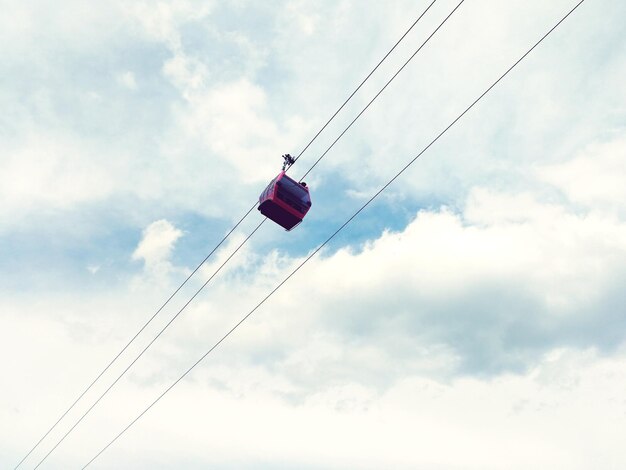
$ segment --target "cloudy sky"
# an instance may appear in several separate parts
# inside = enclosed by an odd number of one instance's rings
[[[626,467],[626,167],[626,4],[621,0],[587,0],[549,38],[204,361],[89,467],[104,469],[546,469],[614,469]],[[430,0],[111,1],[0,0],[0,377],[0,468],[12,468],[250,207],[280,167],[282,153],[298,154],[350,93],[427,6]],[[270,222],[263,226],[40,468],[80,468],[264,297],[569,10],[577,0],[466,0],[435,36],[308,176],[314,206],[302,225],[289,234]],[[262,219],[256,209],[20,468],[32,469]],[[437,0],[422,20],[294,166],[291,175],[301,177],[459,1]]]

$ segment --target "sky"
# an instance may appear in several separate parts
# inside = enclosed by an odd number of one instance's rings
[[[470,469],[620,469],[626,467],[626,291],[626,3],[619,0],[586,0],[562,25],[157,404],[88,467],[96,469]],[[13,468],[87,386],[256,201],[264,186],[280,171],[282,153],[297,155],[431,1],[401,0],[146,1],[0,0],[0,303],[0,468]],[[81,468],[285,278],[577,3],[572,0],[466,0],[389,86],[306,177],[314,205],[302,224],[290,233],[267,221],[39,468]],[[53,446],[263,219],[255,209],[20,468],[34,468]],[[438,0],[290,170],[299,179],[460,1]]]

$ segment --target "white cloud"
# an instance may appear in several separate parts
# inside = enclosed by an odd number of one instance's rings
[[[313,6],[305,2],[290,2],[287,6],[285,14],[291,19],[290,23],[293,23],[293,26],[305,36],[311,36],[316,31],[321,15],[317,12],[310,12],[306,10],[314,10]],[[330,16],[333,19],[337,17],[337,13]],[[340,10],[345,9],[340,6]]]
[[[564,206],[540,201],[534,194],[509,194],[476,188],[459,215],[447,209],[423,211],[401,232],[386,232],[360,249],[343,249],[331,255],[314,259],[212,356],[141,421],[132,431],[102,457],[107,466],[135,461],[137,449],[157,453],[159,460],[177,462],[182,453],[199,465],[226,466],[238,448],[242,464],[254,468],[260,458],[297,467],[304,465],[361,468],[436,466],[440,468],[500,468],[503,460],[512,468],[587,468],[587,462],[623,462],[620,430],[623,426],[624,353],[615,348],[624,341],[624,325],[619,312],[606,310],[623,304],[621,289],[626,263],[626,225],[613,217],[572,213]],[[207,292],[156,345],[120,391],[124,404],[115,399],[93,417],[59,461],[80,463],[102,445],[102,434],[111,435],[248,310],[296,264],[299,260],[273,252],[252,273],[247,262],[240,266],[242,275]],[[181,231],[163,219],[148,226],[134,256],[149,265],[167,262]],[[212,442],[216,450],[207,454],[207,423],[222,423],[222,434]],[[21,419],[45,427],[44,421],[8,410],[7,419]],[[12,449],[29,436],[14,433],[6,438]],[[272,432],[243,446],[271,421]],[[312,440],[329,451],[320,454],[306,444]],[[96,329],[81,329],[83,341],[89,341]],[[7,403],[22,403],[9,394]]]
[[[276,150],[281,148],[282,133],[275,120],[268,116],[267,96],[260,87],[244,79],[233,83],[217,86],[205,93],[195,95],[189,107],[181,108],[178,115],[185,138],[197,138],[211,154],[219,158],[220,163],[233,167],[238,171],[232,177],[241,177],[244,183],[264,181],[270,179],[280,163],[280,153]]]
[[[201,20],[210,14],[213,7],[212,2],[204,2],[200,3],[186,0],[168,0],[156,2],[144,1],[123,5],[126,18],[139,28],[142,33],[150,39],[164,43],[172,50],[179,50],[181,46],[180,28],[188,22]]]
[[[528,367],[542,351],[559,344],[593,346],[608,351],[623,340],[623,322],[615,309],[624,299],[619,286],[626,275],[626,224],[611,217],[570,213],[565,207],[540,202],[529,195],[510,195],[477,189],[470,198],[462,216],[448,211],[422,211],[401,233],[388,232],[359,251],[341,250],[327,258],[313,260],[278,296],[279,324],[273,327],[284,333],[273,335],[267,346],[286,340],[285,350],[309,342],[311,331],[338,337],[341,345],[373,341],[387,361],[411,358],[422,373],[427,373],[420,359],[443,360],[439,372],[467,371],[480,374]],[[330,364],[343,361],[319,357],[313,377],[318,381],[347,373],[342,370],[333,372]],[[289,334],[292,308],[308,337]],[[372,378],[367,373],[369,360],[349,369],[363,371],[366,382]],[[302,368],[295,367],[296,376]]]
[[[297,400],[340,379],[383,389],[406,373],[440,378],[466,374],[482,376],[529,369],[542,354],[555,347],[593,347],[609,353],[626,339],[624,322],[618,306],[624,301],[621,285],[626,276],[626,223],[603,214],[578,214],[554,203],[542,203],[531,194],[506,194],[478,188],[471,193],[464,212],[459,215],[447,209],[423,211],[401,232],[387,232],[358,249],[344,248],[329,256],[313,259],[271,299],[237,335],[234,364],[258,356],[272,358],[267,366],[293,384],[287,395]],[[248,253],[239,260],[238,275],[216,280],[203,301],[192,309],[190,324],[179,328],[172,339],[173,345],[185,341],[200,351],[208,338],[217,335],[255,305],[302,260],[273,252],[261,259]],[[234,240],[213,266],[234,248]]]
[[[592,465],[621,467],[626,464],[621,437],[626,409],[622,394],[626,383],[624,353],[608,358],[592,350],[557,349],[541,358],[529,372],[486,380],[467,378],[441,382],[418,376],[405,376],[382,393],[347,382],[333,384],[308,397],[304,403],[292,404],[269,390],[282,388],[280,376],[259,373],[254,367],[223,368],[210,358],[99,458],[98,465],[110,467],[154,468],[154,461],[173,466],[183,457],[188,467],[230,468],[234,459],[241,468],[262,468],[266,466],[373,469],[387,467],[402,469],[425,467],[449,470],[461,468],[478,469],[548,469],[564,467],[583,470]],[[80,433],[74,434],[48,462],[52,469],[83,464],[160,391],[164,384],[159,383],[143,389],[122,384],[123,399],[104,400],[101,410],[82,424]],[[33,408],[0,408],[2,420],[14,423],[12,429],[0,428],[0,436],[10,453],[20,452],[34,422],[42,430],[51,418],[45,415],[51,404],[47,401]],[[34,387],[45,385],[51,397],[66,388],[59,380],[48,382],[48,376],[33,376],[27,381]],[[4,402],[11,405],[23,402],[6,386],[0,392]],[[219,388],[214,381],[215,376],[227,378],[230,389]],[[71,352],[83,357],[82,348],[74,347]],[[5,337],[2,345],[13,345],[12,337]],[[25,380],[21,374],[16,375],[19,384]],[[15,318],[16,323],[24,323],[24,318]]]
[[[540,178],[562,190],[570,201],[580,204],[588,208],[618,210],[623,212],[626,208],[626,138],[619,137],[599,144],[592,145],[580,155],[561,163],[541,167],[537,170]]]
[[[175,243],[182,235],[182,231],[176,228],[169,222],[163,219],[151,223],[143,232],[143,236],[132,256],[136,260],[142,259],[146,266],[150,266],[168,261]]]
[[[183,54],[178,54],[165,62],[163,69],[164,74],[173,82],[175,86],[182,90],[184,96],[188,97],[190,92],[197,89],[202,88],[205,83],[208,72],[206,66],[201,62],[196,59],[187,56]]]
[[[98,156],[102,155],[101,150],[93,145],[63,134],[43,132],[29,132],[15,142],[13,139],[3,142],[3,170],[0,175],[0,198],[3,202],[0,213],[9,225],[26,217],[31,211],[68,208],[80,204],[102,200],[110,195],[115,185],[114,177],[109,168],[98,163]]]
[[[98,272],[99,270],[100,272],[101,266],[99,265],[89,265],[88,267],[87,265],[87,270],[93,275],[97,274]]]
[[[116,78],[119,84],[131,90],[137,90],[137,85],[135,75],[132,71],[126,71],[118,74]]]
[[[162,219],[151,223],[143,232],[142,238],[132,255],[132,259],[143,261],[145,271],[149,276],[149,282],[166,281],[168,275],[172,273],[173,268],[170,258],[175,245],[178,239],[183,236],[183,232],[166,220]]]

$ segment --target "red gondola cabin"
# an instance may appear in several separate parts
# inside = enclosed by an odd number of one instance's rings
[[[285,171],[281,171],[279,175],[270,182],[259,198],[259,205],[258,210],[265,216],[283,227],[288,231],[292,229],[301,222],[311,206],[311,201],[308,188],[305,183],[299,183],[286,175]]]

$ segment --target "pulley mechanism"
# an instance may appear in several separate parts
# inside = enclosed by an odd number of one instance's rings
[[[285,171],[292,165],[295,163],[295,158],[293,157],[289,154],[285,154],[281,156],[284,160],[282,170]]]

